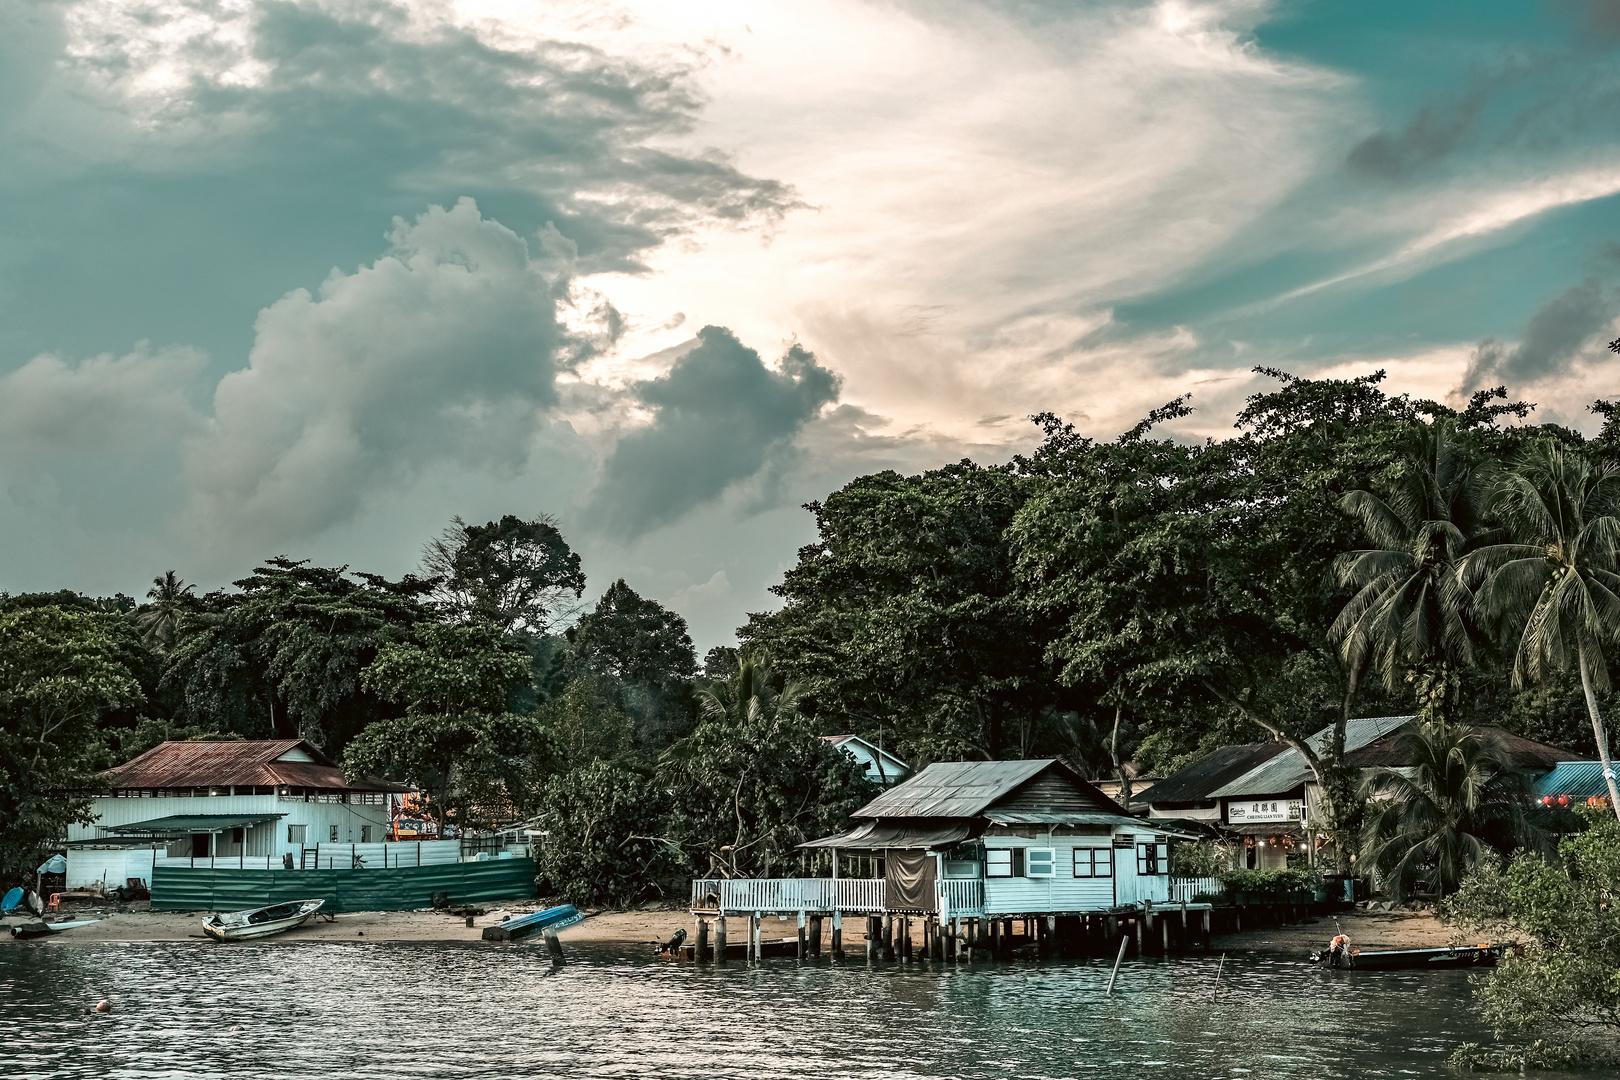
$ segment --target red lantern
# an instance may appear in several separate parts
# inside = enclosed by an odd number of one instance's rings
[[[1554,800],[1552,795],[1545,795],[1540,800],[1543,806],[1550,808],[1553,804]]]
[[[1558,795],[1557,802],[1561,808],[1568,807],[1570,800],[1568,794],[1564,795]]]

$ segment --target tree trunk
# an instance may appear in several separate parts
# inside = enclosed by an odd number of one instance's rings
[[[1116,706],[1116,713],[1110,746],[1110,754],[1116,773],[1121,785],[1119,805],[1129,813],[1132,796],[1131,779],[1119,755],[1118,741],[1122,716],[1122,706]]]
[[[1617,788],[1606,732],[1599,713],[1589,669],[1588,652],[1585,642],[1578,644],[1579,663],[1584,695],[1592,724],[1598,751],[1610,797],[1612,810],[1620,819],[1620,792]]]

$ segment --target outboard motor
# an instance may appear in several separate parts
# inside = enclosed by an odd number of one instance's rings
[[[667,954],[673,956],[682,945],[687,936],[687,932],[684,928],[677,931],[675,935],[668,941],[662,944],[657,951],[657,955]]]

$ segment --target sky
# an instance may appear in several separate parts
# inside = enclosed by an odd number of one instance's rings
[[[1620,360],[1602,348],[1620,327],[1620,0],[1059,3],[1042,0],[534,3],[529,0],[0,0],[0,589],[142,594],[163,570],[215,589],[277,554],[399,576],[451,518],[552,515],[585,561],[588,603],[617,578],[685,615],[700,651],[727,642],[815,534],[803,504],[882,468],[913,473],[964,458],[1000,462],[1035,445],[1029,414],[1051,410],[1106,438],[1183,392],[1196,411],[1170,428],[1179,438],[1223,437],[1264,365],[1312,376],[1388,371],[1387,388],[1455,403],[1498,383],[1538,406],[1533,418],[1594,430],[1589,401],[1620,394]]]

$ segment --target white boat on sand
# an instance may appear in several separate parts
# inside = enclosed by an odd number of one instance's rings
[[[317,914],[325,901],[321,898],[290,902],[230,913],[212,915],[203,921],[203,929],[209,936],[221,941],[249,940],[278,934],[302,925]]]

